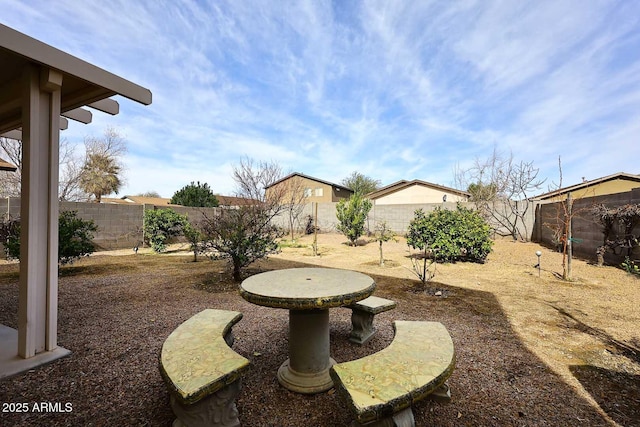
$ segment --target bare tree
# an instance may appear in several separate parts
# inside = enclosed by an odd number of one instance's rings
[[[284,186],[283,191],[279,192],[282,198],[282,202],[283,211],[287,216],[291,240],[292,242],[295,238],[295,229],[300,216],[304,209],[307,196],[305,194],[305,187],[303,179],[298,176],[292,176],[291,178],[278,184]]]
[[[74,147],[65,140],[61,140],[59,157],[60,163],[59,191],[58,192],[59,200],[64,201],[87,201],[90,196],[80,187],[80,179],[82,174],[84,162],[84,157],[75,150]]]
[[[59,199],[63,201],[82,201],[87,200],[89,196],[80,188],[79,181],[82,170],[84,159],[82,155],[77,153],[74,146],[65,139],[61,139],[59,146]],[[22,168],[22,141],[0,137],[0,156],[17,167],[16,172],[0,172],[0,196],[5,197],[19,197],[21,192]]]
[[[99,163],[106,164],[105,157],[109,157],[111,165],[115,165],[121,174],[123,167],[119,158],[127,152],[126,143],[115,128],[107,127],[102,137],[95,137],[91,136],[85,137],[84,142],[85,153],[80,153],[66,138],[60,139],[59,150],[59,187],[58,192],[60,201],[85,201],[89,199],[91,194],[84,190],[81,184],[83,174],[88,173],[89,163],[96,164],[99,157],[103,159]],[[22,141],[0,137],[0,156],[16,166],[17,170],[13,172],[0,172],[0,195],[4,197],[19,197],[21,191],[22,169]]]
[[[476,159],[473,166],[467,170],[459,170],[455,172],[456,185],[462,188],[466,187],[471,196],[471,201],[475,203],[476,207],[492,226],[497,234],[511,236],[515,239],[529,240],[529,233],[525,219],[532,205],[531,197],[534,190],[539,190],[546,179],[538,179],[539,169],[534,167],[532,162],[514,161],[512,153],[507,156],[499,153],[495,147],[492,153],[486,160]]]
[[[230,259],[233,270],[233,277],[235,281],[241,281],[241,269],[255,261],[278,251],[276,239],[282,236],[282,230],[271,222],[275,217],[283,212],[286,188],[278,186],[271,187],[269,192],[264,189],[279,180],[282,174],[280,167],[275,162],[267,163],[262,162],[255,164],[253,160],[245,158],[234,168],[233,177],[237,186],[236,196],[248,199],[248,202],[235,209],[229,208],[219,208],[214,214],[204,215],[201,225],[206,247],[211,251],[214,258]]]

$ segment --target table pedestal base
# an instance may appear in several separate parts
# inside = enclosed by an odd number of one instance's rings
[[[328,370],[335,362],[329,355],[329,309],[326,310],[290,310],[289,323],[289,359],[282,364],[278,371],[278,380],[286,388],[292,391],[307,394],[319,393],[333,388],[333,383]]]
[[[282,386],[292,391],[305,394],[314,394],[323,392],[331,389],[334,385],[329,373],[329,368],[317,373],[303,373],[297,372],[290,367],[290,359],[287,359],[280,367],[278,371],[278,380]],[[330,359],[330,365],[336,364],[335,360]]]

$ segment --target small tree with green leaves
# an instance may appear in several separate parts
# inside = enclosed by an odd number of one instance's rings
[[[194,255],[193,261],[197,263],[197,255],[203,252],[203,242],[204,236],[197,225],[195,225],[187,221],[183,227],[183,234],[189,243]]]
[[[163,209],[155,210],[149,209],[144,211],[144,224],[143,226],[145,238],[155,252],[159,253],[165,251],[167,242],[171,238],[182,234],[183,229],[188,222],[186,216],[180,214],[171,209]]]
[[[375,232],[375,240],[379,242],[380,264],[381,267],[384,267],[383,243],[392,240],[397,241],[396,237],[396,233],[389,228],[385,220],[376,225]]]
[[[337,229],[345,235],[349,240],[352,246],[356,246],[358,238],[364,235],[367,216],[372,207],[371,200],[364,198],[360,193],[355,193],[347,200],[341,200],[336,207],[336,215],[338,220]]]
[[[213,259],[228,259],[233,269],[233,279],[239,283],[242,279],[242,269],[255,261],[266,257],[270,254],[278,252],[277,239],[283,236],[283,230],[273,224],[273,219],[285,210],[286,187],[272,185],[282,178],[281,168],[274,162],[267,163],[263,162],[255,163],[251,158],[245,158],[233,169],[233,178],[237,185],[237,196],[249,201],[237,209],[221,208],[212,213],[206,213],[201,223],[201,230],[204,234],[206,247],[212,254]]]
[[[83,256],[89,255],[95,251],[95,247],[93,243],[94,234],[98,228],[92,220],[83,220],[77,216],[77,211],[62,211],[59,216],[58,241],[58,262],[61,264],[68,264]],[[8,258],[20,259],[20,219],[9,219],[4,221],[0,225],[0,237],[5,247],[5,251]]]
[[[171,204],[193,207],[215,207],[219,206],[219,202],[207,183],[200,184],[199,180],[196,184],[192,181],[190,184],[175,192],[170,201]]]
[[[432,242],[430,238],[430,224],[429,219],[422,209],[419,209],[414,212],[414,217],[410,222],[407,234],[407,243],[409,247],[420,252],[416,254],[411,254],[410,258],[412,263],[412,270],[419,278],[423,286],[436,275],[436,257],[432,255],[432,250],[431,246]]]

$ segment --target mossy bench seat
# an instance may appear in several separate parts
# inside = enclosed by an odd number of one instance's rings
[[[353,426],[382,427],[416,427],[411,405],[435,392],[449,396],[445,382],[453,372],[455,365],[455,356],[452,339],[443,324],[436,322],[412,321],[394,321],[395,338],[387,348],[366,357],[332,366],[330,373],[338,392],[347,402],[356,420]]]
[[[369,297],[354,303],[348,306],[352,311],[351,321],[352,328],[349,340],[357,344],[362,345],[366,344],[373,336],[376,330],[373,324],[374,316],[381,313],[395,308],[396,304],[394,301],[374,296]]]
[[[170,404],[177,418],[173,423],[173,427],[186,426],[239,426],[238,414],[235,404],[235,399],[240,390],[241,375],[249,366],[249,361],[229,348],[233,343],[232,327],[243,317],[241,313],[233,311],[206,309],[187,320],[172,332],[163,344],[160,357],[160,372],[170,392]]]

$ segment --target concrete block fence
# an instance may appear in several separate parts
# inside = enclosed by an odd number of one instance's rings
[[[141,245],[144,239],[143,230],[143,221],[144,211],[148,209],[165,209],[170,207],[164,206],[60,202],[60,211],[73,210],[78,212],[78,216],[86,220],[93,220],[98,227],[94,240],[99,250],[123,249]],[[598,203],[613,207],[629,203],[640,203],[640,188],[628,192],[575,200],[574,210],[578,212],[574,218],[572,235],[581,242],[574,244],[574,253],[580,256],[595,259],[595,249],[603,243],[603,236],[599,225],[589,213],[589,208]],[[405,234],[415,211],[420,208],[427,212],[438,208],[455,209],[456,203],[438,203],[434,204],[373,205],[368,217],[368,228],[373,231],[379,222],[385,221],[392,230],[399,234]],[[553,229],[560,207],[559,203],[540,203],[531,207],[525,220],[527,232],[531,239],[547,245],[553,245]],[[336,214],[336,203],[310,203],[305,206],[297,222],[298,230],[303,231],[309,217],[316,219],[321,232],[335,232],[337,223]],[[0,213],[5,217],[19,218],[20,213],[20,198],[5,198],[0,200]],[[196,208],[171,206],[176,212],[187,215],[191,221],[197,222],[205,215],[213,215],[217,208]],[[284,214],[274,219],[276,224],[288,229],[289,225],[288,217]],[[607,254],[606,262],[617,263],[624,259],[624,255]],[[472,208],[473,203],[464,203],[461,205]]]
[[[601,226],[590,213],[591,208],[598,204],[603,204],[608,207],[615,207],[627,204],[640,204],[640,187],[630,191],[616,194],[576,199],[573,205],[572,237],[577,240],[573,245],[573,253],[584,258],[596,261],[596,249],[604,243],[604,237]],[[540,204],[537,209],[534,240],[553,247],[554,243],[552,227],[558,222],[557,217],[562,214],[563,210],[560,202]],[[626,250],[618,254],[606,253],[605,262],[612,264],[620,264],[625,258]],[[636,248],[630,257],[640,261],[640,249]],[[640,227],[636,227],[633,231],[636,235],[640,234]]]

